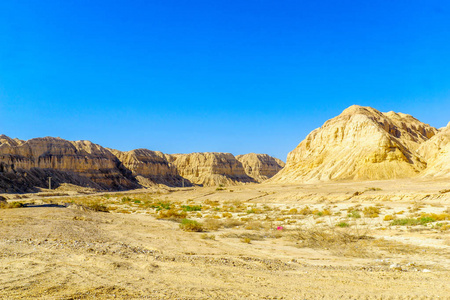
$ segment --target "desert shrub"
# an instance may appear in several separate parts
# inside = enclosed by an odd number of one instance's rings
[[[338,248],[344,245],[355,243],[361,240],[371,239],[371,237],[361,234],[357,232],[349,233],[345,231],[329,229],[324,229],[313,228],[309,229],[299,229],[290,236],[297,242],[299,247],[320,248],[324,248],[328,249],[333,248]]]
[[[156,211],[160,211],[164,209],[167,210],[171,210],[172,206],[173,205],[169,202],[158,202],[158,203],[150,205],[150,207],[156,209]]]
[[[227,218],[231,218],[232,216],[232,214],[228,212],[224,212],[223,214],[222,212],[222,217]]]
[[[418,223],[420,222],[416,219],[410,218],[403,218],[401,219],[396,219],[391,222],[391,225],[396,226],[394,225],[407,226],[412,226],[420,224]]]
[[[179,225],[182,230],[190,232],[199,232],[203,231],[203,227],[202,224],[194,220],[187,219],[183,219],[181,222],[181,224]]]
[[[298,212],[299,211],[295,208],[293,208],[289,210],[288,214],[293,215],[297,214]]]
[[[378,207],[371,206],[363,209],[364,216],[370,218],[375,218],[379,216],[380,210]]]
[[[200,205],[191,205],[193,206],[186,205],[182,205],[181,207],[183,211],[200,211],[202,210],[202,206]]]
[[[245,227],[245,229],[250,230],[260,230],[264,228],[263,223],[260,221],[250,221],[252,222],[247,223]]]
[[[395,219],[395,217],[391,215],[385,215],[384,217],[384,221],[390,221]]]
[[[393,220],[390,225],[410,226],[421,225],[425,225],[429,223],[437,221],[436,217],[435,219],[435,214],[422,214],[422,216],[418,218],[406,218]]]
[[[313,213],[311,209],[307,206],[305,206],[305,207],[301,209],[298,213],[302,215],[308,215]]]
[[[343,228],[345,227],[349,227],[350,225],[348,223],[344,222],[338,222],[340,223],[336,224],[336,226]]]
[[[187,214],[185,211],[179,211],[174,209],[170,209],[168,210],[160,210],[158,215],[157,218],[160,219],[170,219],[175,220],[182,219],[186,218]]]
[[[204,202],[204,204],[212,206],[216,206],[219,205],[219,201],[215,200],[206,199]]]
[[[441,231],[445,231],[450,230],[450,224],[441,224],[443,225],[439,226],[439,228]]]
[[[353,210],[349,212],[347,216],[351,218],[361,218],[360,212],[357,210]]]
[[[126,202],[130,202],[133,200],[129,197],[123,197],[121,200],[121,202],[126,203]]]
[[[249,244],[251,243],[251,239],[248,237],[243,237],[245,238],[241,238],[241,242]]]
[[[9,203],[5,201],[0,201],[0,209],[5,209],[20,208],[26,206],[23,203],[19,202],[11,202]]]
[[[244,224],[241,220],[230,218],[228,219],[227,219],[222,222],[222,226],[226,228],[231,228],[240,226]]]
[[[217,230],[222,226],[222,222],[216,219],[212,218],[209,218],[203,221],[203,227],[207,230]]]
[[[90,210],[98,212],[109,212],[109,210],[105,205],[97,203],[92,203],[85,206],[85,207]]]
[[[216,239],[216,236],[212,234],[208,235],[209,234],[205,233],[201,235],[202,240],[203,239],[207,239],[214,240]]]
[[[314,210],[312,213],[319,217],[323,216],[327,216],[331,215],[331,214],[330,210],[326,209],[322,210],[324,211]]]
[[[450,220],[450,214],[448,213],[434,214],[436,213],[422,213],[421,216],[421,218],[430,218],[436,220],[434,221],[439,221]]]

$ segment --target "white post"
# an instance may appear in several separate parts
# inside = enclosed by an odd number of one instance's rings
[[[53,177],[48,177],[49,181],[49,188],[51,191],[51,178]]]

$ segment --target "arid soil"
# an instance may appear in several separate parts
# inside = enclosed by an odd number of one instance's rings
[[[10,202],[19,201],[28,206],[0,210],[0,298],[9,299],[255,299],[450,299],[450,186],[448,181],[416,180],[357,182],[342,182],[301,185],[247,185],[228,187],[186,188],[158,188],[121,193],[97,194],[59,193],[57,197],[39,197],[35,194],[17,196],[5,195]],[[183,230],[180,226],[183,218],[198,222],[192,232]]]

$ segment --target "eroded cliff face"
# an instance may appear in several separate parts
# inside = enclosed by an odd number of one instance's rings
[[[0,139],[0,192],[27,192],[48,187],[48,177],[52,177],[53,188],[62,183],[68,183],[97,189],[112,190],[119,190],[153,186],[157,184],[172,186],[183,186],[202,185],[206,186],[229,185],[259,181],[261,174],[270,174],[276,169],[275,160],[265,156],[260,156],[268,162],[261,165],[261,172],[254,170],[253,174],[259,174],[257,180],[247,175],[242,164],[230,153],[200,153],[167,155],[161,152],[144,149],[138,149],[126,152],[105,148],[88,141],[70,141],[50,137],[33,139],[26,141],[15,139],[2,135]],[[257,169],[257,164],[252,167]]]
[[[141,185],[146,187],[158,184],[162,184],[170,186],[189,186],[193,185],[187,180],[184,180],[178,173],[177,168],[168,161],[166,154],[158,151],[153,151],[146,149],[138,149],[126,152],[122,152],[117,150],[111,150],[112,153],[122,162],[125,167],[131,171]]]
[[[48,137],[44,138],[37,138],[26,141],[15,140],[2,136],[0,140],[0,172],[3,178],[11,178],[11,184],[4,183],[3,186],[13,185],[17,182],[20,191],[20,184],[27,186],[37,185],[45,188],[47,179],[41,176],[51,177],[55,185],[64,182],[91,187],[116,190],[134,188],[138,186],[130,173],[111,152],[100,146],[87,141],[80,141],[72,142],[57,138]]]
[[[248,153],[250,154],[240,155],[236,156],[236,159],[241,162],[244,168],[246,174],[253,179],[258,182],[262,182],[272,177],[280,171],[286,164],[280,160],[270,156],[266,154],[262,154]]]
[[[423,172],[423,176],[428,177],[450,177],[450,122],[446,127],[442,128],[437,134],[421,145],[417,152],[427,161],[427,169]]]
[[[167,155],[167,158],[170,163],[176,167],[179,175],[187,179],[194,184],[207,186],[224,185],[232,185],[240,183],[245,183],[256,182],[255,180],[246,174],[243,165],[232,154],[228,153],[205,152],[203,153],[177,154]]]
[[[408,115],[394,112],[382,113],[370,107],[363,107],[354,105],[345,110],[338,116],[324,123],[322,127],[313,131],[289,154],[285,168],[272,178],[271,182],[304,182],[322,180],[344,180],[348,179],[365,180],[371,180],[390,179],[416,176],[427,167],[424,160],[416,151],[422,144],[437,133],[437,129],[423,123]]]

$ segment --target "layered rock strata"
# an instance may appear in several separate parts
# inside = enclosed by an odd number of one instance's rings
[[[231,185],[259,181],[246,174],[243,165],[230,153],[199,153],[167,155],[161,152],[144,149],[138,149],[126,152],[104,148],[88,141],[68,141],[58,138],[37,138],[26,141],[10,138],[1,134],[0,139],[0,192],[29,192],[48,187],[48,177],[52,177],[52,187],[55,188],[62,183],[66,183],[103,190],[119,190],[153,186],[157,184],[162,184],[170,186],[215,185]],[[262,164],[262,174],[268,174],[270,168]],[[273,163],[274,159],[264,155],[265,160]],[[257,170],[253,172],[258,175]]]
[[[11,139],[5,136],[0,136],[0,188],[7,192],[27,190],[34,186],[47,187],[47,177],[52,177],[52,181],[55,186],[63,182],[103,189],[112,189],[117,190],[134,188],[138,186],[131,174],[111,152],[100,146],[87,141],[80,141],[72,142],[57,138],[48,137],[44,138],[37,138],[26,141]]]
[[[247,175],[241,162],[240,162],[230,153],[202,152],[204,153],[178,154],[167,155],[168,161],[177,169],[180,176],[187,179],[194,184],[206,186],[225,185],[231,185],[239,183],[247,183],[256,182],[256,180]]]
[[[323,126],[311,132],[288,156],[285,168],[272,178],[271,182],[304,182],[328,180],[374,180],[410,177],[416,176],[427,167],[425,159],[415,151],[425,142],[435,135],[439,130],[421,122],[409,115],[394,112],[382,113],[373,108],[354,105],[345,110],[338,116],[325,122]]]
[[[270,156],[266,154],[260,154],[250,153],[248,154],[235,156],[237,160],[242,163],[245,173],[250,177],[251,177],[258,182],[262,182],[272,177],[280,171],[284,167],[285,163],[278,159]]]
[[[170,186],[192,186],[190,181],[181,177],[177,169],[168,159],[168,155],[158,151],[153,151],[146,149],[138,149],[126,152],[123,152],[111,149],[111,152],[122,162],[125,167],[131,171],[141,185],[146,187],[158,184],[162,184]]]

